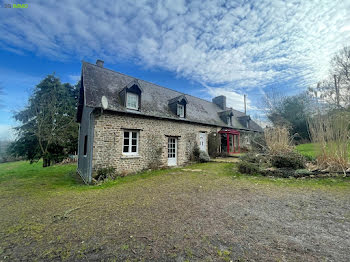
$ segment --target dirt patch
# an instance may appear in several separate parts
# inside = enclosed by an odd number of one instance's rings
[[[274,261],[348,261],[350,254],[350,188],[328,188],[288,187],[270,183],[260,183],[256,180],[229,175],[232,170],[232,164],[209,163],[195,166],[192,173],[186,169],[170,170],[161,175],[152,176],[97,190],[53,190],[46,195],[29,195],[24,192],[13,194],[3,189],[7,184],[0,184],[0,261],[36,260],[41,261],[75,261],[80,260],[95,261]]]

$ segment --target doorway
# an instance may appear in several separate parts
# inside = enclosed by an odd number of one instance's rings
[[[176,166],[177,164],[177,138],[173,137],[168,137],[168,166]]]

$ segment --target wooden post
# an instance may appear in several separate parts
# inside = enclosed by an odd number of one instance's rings
[[[227,152],[229,155],[230,151],[229,148],[230,150],[229,139],[229,133],[226,133],[227,139]]]
[[[232,135],[233,147],[233,153],[236,153],[235,142],[235,138],[234,140],[235,136],[236,135]]]
[[[335,86],[336,98],[337,107],[339,108],[340,107],[339,94],[339,82],[337,82],[337,77],[338,76],[334,75],[334,82]]]
[[[238,134],[238,142],[237,140],[238,144],[238,153],[240,153],[240,141],[239,143],[240,138],[240,134]]]

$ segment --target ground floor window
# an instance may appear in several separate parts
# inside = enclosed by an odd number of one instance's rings
[[[128,130],[124,131],[123,148],[123,154],[130,155],[137,155],[138,153],[139,136],[139,132],[137,131],[126,131]]]

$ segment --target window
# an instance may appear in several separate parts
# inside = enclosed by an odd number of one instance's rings
[[[178,104],[177,107],[177,115],[180,117],[184,117],[184,105]]]
[[[173,138],[169,137],[168,140],[168,158],[176,158],[176,138]]]
[[[139,97],[138,95],[133,93],[127,92],[127,108],[132,109],[138,110],[139,108]]]
[[[123,150],[123,154],[130,155],[137,155],[138,153],[138,146],[139,132],[137,131],[124,131]]]
[[[231,116],[227,116],[227,124],[230,126],[232,126]]]
[[[87,154],[87,140],[88,136],[86,135],[85,134],[84,141],[84,156],[88,155]]]

